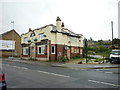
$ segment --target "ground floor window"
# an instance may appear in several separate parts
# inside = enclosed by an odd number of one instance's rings
[[[79,53],[79,48],[76,48],[72,47],[71,50],[72,53]]]
[[[55,54],[55,46],[51,46],[51,54]]]
[[[28,55],[29,53],[29,48],[28,47],[24,47],[23,50],[23,55]]]
[[[44,54],[45,52],[45,46],[39,46],[38,49],[38,54]]]

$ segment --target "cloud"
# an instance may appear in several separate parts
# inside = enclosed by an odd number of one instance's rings
[[[18,0],[16,3],[14,0],[10,2],[11,1],[7,2],[7,0],[6,1],[6,3],[4,0],[3,7],[3,32],[12,28],[12,25],[9,23],[14,20],[15,22],[15,28],[20,34],[25,33],[28,31],[28,28],[32,28],[33,29],[37,28],[50,24],[56,24],[56,17],[59,16],[65,24],[65,27],[76,33],[82,34],[86,37],[88,38],[91,37],[96,40],[101,39],[111,39],[111,20],[113,20],[114,24],[114,37],[118,37],[118,21],[117,23],[118,15],[118,10],[117,3],[118,5],[118,0],[28,0],[30,1],[26,0],[22,1]]]

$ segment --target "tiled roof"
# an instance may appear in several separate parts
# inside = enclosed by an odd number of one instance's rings
[[[0,37],[2,37],[7,34],[11,32],[14,32],[19,35],[17,36],[21,36],[20,35],[13,29],[4,33],[0,34]]]
[[[76,37],[81,37],[79,36],[83,34],[76,34],[68,29],[67,28],[63,28],[61,31],[57,31],[56,28],[56,26],[52,24],[48,24],[50,25],[43,26],[43,27],[32,30],[33,31],[42,29],[47,27],[48,26],[53,26],[53,30],[52,28],[51,32],[58,33],[67,34],[65,35]],[[29,33],[28,31],[27,33],[23,33],[25,34]],[[65,32],[65,30],[66,30],[66,31]],[[23,34],[22,33],[22,35],[23,35]]]

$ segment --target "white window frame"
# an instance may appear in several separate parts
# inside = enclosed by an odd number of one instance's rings
[[[37,54],[42,55],[45,53],[45,46],[39,46],[38,46],[37,50]],[[41,47],[41,53],[39,53],[39,48]]]
[[[28,55],[29,53],[29,48],[27,47],[23,47],[23,55]],[[28,53],[26,53],[26,49],[28,49]]]
[[[52,45],[51,48],[51,54],[55,54],[56,48],[55,50],[55,46]],[[54,52],[52,52],[52,47],[54,47]]]

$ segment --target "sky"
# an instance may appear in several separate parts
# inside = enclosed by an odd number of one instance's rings
[[[0,0],[0,13],[3,13],[1,14],[0,15],[0,33],[2,33],[10,30],[13,29],[13,25],[10,21],[14,21],[14,29],[20,34],[28,32],[29,28],[34,29],[42,27],[49,24],[53,24],[56,25],[56,19],[58,15],[64,23],[66,28],[78,34],[83,34],[84,37],[89,39],[91,36],[93,40],[111,40],[112,38],[111,21],[113,21],[114,38],[118,38],[118,3],[120,0]]]

